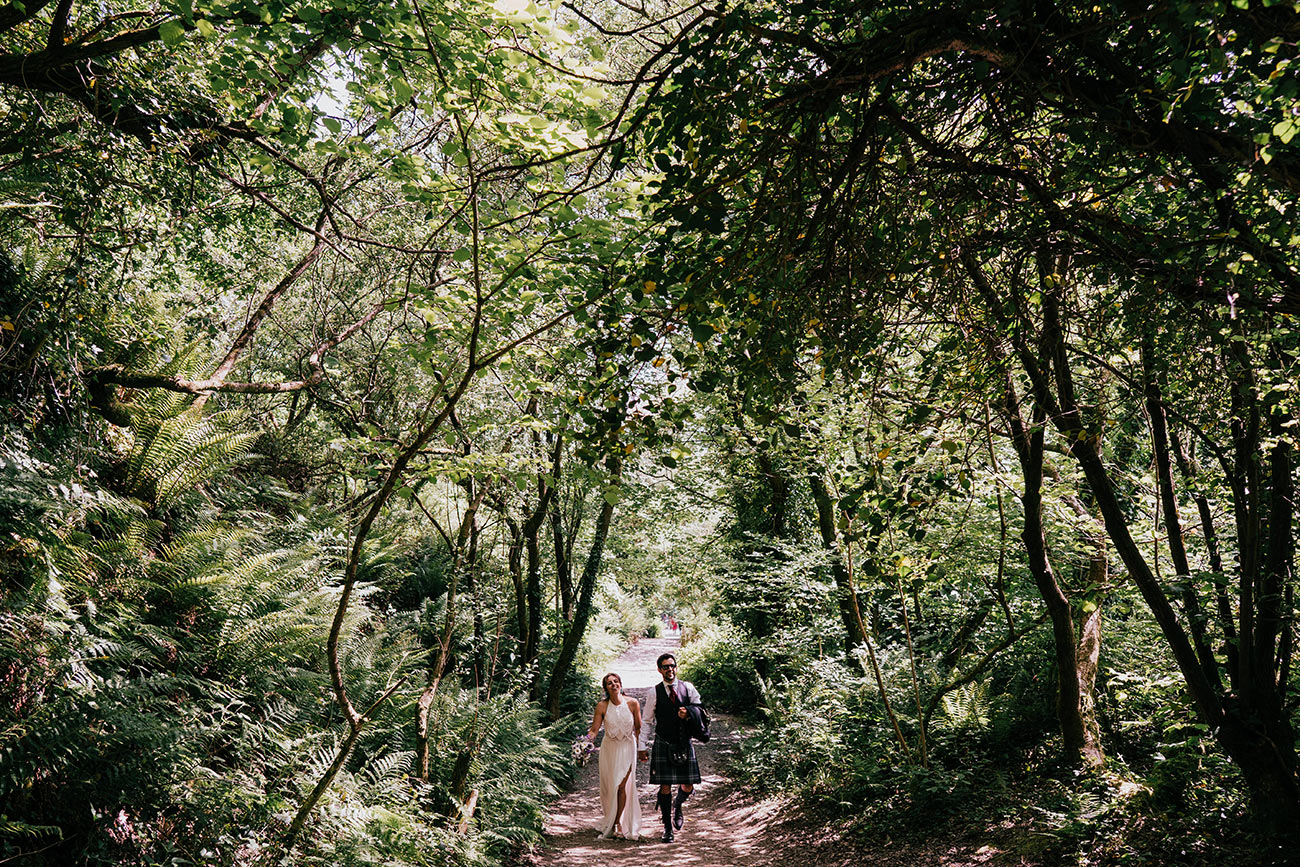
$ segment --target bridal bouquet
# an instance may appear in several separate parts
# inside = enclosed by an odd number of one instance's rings
[[[584,736],[579,738],[573,743],[571,752],[574,761],[577,766],[582,767],[597,749],[594,743]]]

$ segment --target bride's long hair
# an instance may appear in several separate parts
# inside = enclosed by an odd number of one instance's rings
[[[620,686],[622,685],[621,677],[616,673],[610,672],[603,677],[601,682],[602,690],[607,701],[610,700],[610,695],[608,687],[609,680],[611,677],[617,679]]]

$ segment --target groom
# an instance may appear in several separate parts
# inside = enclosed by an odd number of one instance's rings
[[[641,727],[638,757],[642,762],[650,758],[650,783],[659,783],[658,805],[664,825],[663,842],[673,842],[675,829],[680,830],[684,823],[682,805],[693,791],[693,785],[701,781],[699,766],[685,724],[688,714],[687,705],[701,705],[699,693],[693,685],[678,679],[676,659],[670,652],[658,657],[657,666],[663,679],[649,695],[643,716],[650,723]],[[655,729],[655,737],[652,752],[645,749],[650,727]],[[671,797],[673,784],[680,786],[676,798]],[[684,761],[674,761],[674,752],[684,756]]]

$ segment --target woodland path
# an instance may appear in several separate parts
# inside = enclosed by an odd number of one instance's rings
[[[586,867],[630,859],[625,863],[685,867],[776,867],[783,864],[804,867],[913,867],[917,865],[959,866],[1029,864],[979,840],[937,840],[928,845],[894,843],[871,847],[853,844],[836,830],[806,815],[787,800],[757,800],[740,789],[727,774],[727,764],[738,751],[744,730],[734,718],[714,713],[710,743],[696,746],[703,780],[687,803],[686,824],[671,845],[659,841],[662,828],[655,805],[656,787],[648,783],[648,763],[638,763],[637,770],[643,821],[641,842],[597,838],[597,827],[601,818],[598,790],[598,763],[594,756],[580,771],[573,789],[551,805],[543,843],[523,860],[530,867]],[[640,640],[605,668],[621,675],[626,692],[643,702],[660,678],[654,663],[662,652],[676,652],[680,640],[675,637]]]

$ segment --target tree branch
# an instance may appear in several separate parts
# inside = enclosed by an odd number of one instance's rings
[[[205,380],[193,380],[174,375],[129,373],[122,364],[108,365],[88,371],[86,378],[95,400],[96,407],[111,421],[120,425],[129,424],[129,416],[111,393],[113,388],[145,389],[154,388],[194,395],[205,399],[215,392],[224,392],[242,394],[274,394],[294,392],[309,388],[322,382],[327,374],[322,363],[325,354],[356,334],[388,306],[386,301],[373,304],[366,314],[337,333],[318,344],[304,360],[309,371],[308,375],[298,380],[274,382],[250,382],[228,381],[214,376]]]
[[[53,20],[49,32],[46,49],[52,53],[61,50],[64,46],[67,23],[73,0],[60,0],[53,16]]]

